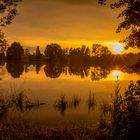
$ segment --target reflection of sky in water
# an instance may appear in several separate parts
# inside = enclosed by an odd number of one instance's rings
[[[35,100],[39,100],[42,102],[46,102],[45,106],[40,107],[40,109],[33,109],[32,111],[23,113],[23,116],[28,119],[34,122],[42,123],[46,123],[50,126],[60,125],[61,123],[66,124],[74,124],[75,122],[93,124],[97,122],[97,118],[99,117],[99,111],[98,109],[102,102],[105,101],[109,101],[111,98],[111,94],[115,93],[114,92],[116,80],[120,80],[121,90],[122,92],[126,89],[128,85],[130,80],[138,80],[140,79],[140,75],[138,75],[134,73],[129,74],[123,72],[118,69],[117,70],[113,70],[108,74],[106,78],[99,80],[92,81],[91,78],[91,70],[89,75],[83,79],[79,76],[73,75],[65,75],[63,72],[59,78],[53,79],[46,77],[45,73],[44,72],[44,65],[40,70],[39,74],[36,74],[35,69],[32,67],[28,72],[24,72],[20,77],[21,78],[15,78],[17,79],[12,78],[10,74],[6,74],[6,76],[5,80],[1,81],[2,82],[2,86],[5,91],[6,94],[10,94],[12,93],[7,92],[13,88],[16,88],[16,90],[24,90],[25,88],[25,93],[30,99]],[[66,96],[67,100],[71,100],[74,96],[80,97],[81,101],[80,105],[74,110],[68,109],[65,112],[65,116],[62,116],[60,112],[54,109],[54,105],[55,101],[59,99],[62,94]],[[90,91],[95,94],[96,101],[98,105],[94,110],[89,113],[87,102],[89,95]],[[9,116],[14,116],[14,114],[13,114]]]

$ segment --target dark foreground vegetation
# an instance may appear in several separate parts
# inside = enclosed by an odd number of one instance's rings
[[[135,83],[131,81],[127,89],[124,94],[121,94],[120,90],[121,90],[119,83],[116,83],[116,86],[115,91],[113,96],[112,94],[112,102],[108,103],[103,103],[101,106],[101,113],[100,118],[98,123],[95,127],[81,126],[79,123],[79,126],[70,126],[65,127],[61,126],[58,128],[48,128],[48,127],[44,125],[38,126],[39,125],[34,125],[25,120],[21,118],[17,118],[17,120],[9,120],[1,121],[0,124],[0,139],[4,140],[8,139],[13,140],[15,139],[26,140],[30,139],[35,140],[42,140],[46,139],[51,140],[77,140],[81,139],[86,140],[126,140],[139,139],[140,137],[139,130],[140,132],[140,80]],[[63,95],[60,99],[60,100],[56,101],[55,106],[58,109],[70,107],[70,105],[76,106],[80,103],[80,99],[74,97],[70,104],[69,104]],[[94,96],[92,97],[90,92],[89,96],[89,100],[88,104],[95,104],[95,100]],[[2,103],[3,105],[6,103],[1,100],[1,104],[0,111],[2,111]],[[16,100],[20,103],[21,103],[20,98],[16,96]]]

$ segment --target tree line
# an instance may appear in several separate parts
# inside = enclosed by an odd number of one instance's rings
[[[84,44],[82,47],[76,48],[63,48],[58,44],[51,44],[47,45],[43,54],[40,50],[40,48],[41,47],[37,46],[35,52],[31,53],[29,49],[28,48],[24,49],[24,47],[18,42],[13,42],[9,48],[7,50],[0,52],[0,60],[14,61],[18,61],[22,62],[27,61],[25,62],[36,61],[69,61],[74,62],[78,61],[83,62],[87,62],[87,63],[91,61],[91,59],[98,60],[96,59],[102,60],[103,58],[106,59],[112,59],[113,56],[115,56],[107,47],[100,44],[93,44],[91,48],[87,47]]]

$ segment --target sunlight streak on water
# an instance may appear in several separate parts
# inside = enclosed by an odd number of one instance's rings
[[[122,72],[119,70],[113,70],[112,73],[112,75],[118,79]]]

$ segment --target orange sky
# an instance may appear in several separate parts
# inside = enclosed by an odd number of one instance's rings
[[[118,12],[109,8],[105,6],[100,6],[97,4],[97,0],[23,0],[19,7],[19,15],[15,19],[12,24],[8,26],[4,29],[6,33],[7,38],[10,42],[17,41],[21,42],[23,46],[30,47],[35,47],[39,45],[43,47],[50,43],[58,43],[65,47],[81,46],[82,44],[89,45],[89,46],[93,43],[105,43],[116,42],[124,37],[124,33],[120,34],[116,34],[115,31],[119,22],[117,18]]]

